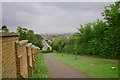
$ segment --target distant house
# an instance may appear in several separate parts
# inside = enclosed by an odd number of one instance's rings
[[[69,38],[74,34],[72,33],[65,33],[61,34],[42,34],[41,36],[46,40],[48,40],[53,41],[62,36],[67,37],[65,38]]]

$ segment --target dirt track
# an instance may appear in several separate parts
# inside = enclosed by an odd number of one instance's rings
[[[52,54],[47,54],[49,55],[45,55],[44,58],[48,65],[49,69],[48,74],[53,78],[90,78],[90,77],[86,75],[81,72],[74,69],[66,65],[61,62],[50,56]]]

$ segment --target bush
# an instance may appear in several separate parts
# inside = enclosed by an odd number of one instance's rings
[[[41,50],[41,53],[52,53],[54,51],[52,50]]]

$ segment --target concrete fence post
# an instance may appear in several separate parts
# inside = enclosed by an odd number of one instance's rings
[[[16,51],[15,49],[16,53],[16,62],[17,74],[17,78],[28,78],[28,74],[27,63],[27,50],[26,49],[28,40],[23,40],[21,41],[17,41],[15,46],[17,47],[15,47]]]
[[[27,61],[28,73],[28,77],[32,77],[33,75],[33,70],[32,57],[32,53],[31,49],[32,47],[32,43],[28,43],[26,50],[27,50]]]

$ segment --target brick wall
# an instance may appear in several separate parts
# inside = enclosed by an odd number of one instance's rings
[[[15,41],[19,39],[18,38],[17,36],[6,36],[2,37],[2,78],[16,78],[16,64],[15,49]]]
[[[0,80],[2,79],[2,38],[0,36]],[[0,33],[0,35],[1,35],[1,34]]]
[[[40,50],[39,48],[34,46],[35,47],[31,47],[34,45],[32,45],[28,47],[29,44],[26,42],[28,42],[27,40],[19,41],[18,40],[18,34],[12,34],[8,33],[10,34],[4,34],[1,36],[0,37],[0,61],[1,59],[0,64],[0,79],[3,78],[23,78],[32,77],[33,73],[33,65],[34,67],[33,60],[34,60],[34,63],[37,59],[37,55],[40,54]],[[34,55],[34,58],[33,57]]]

